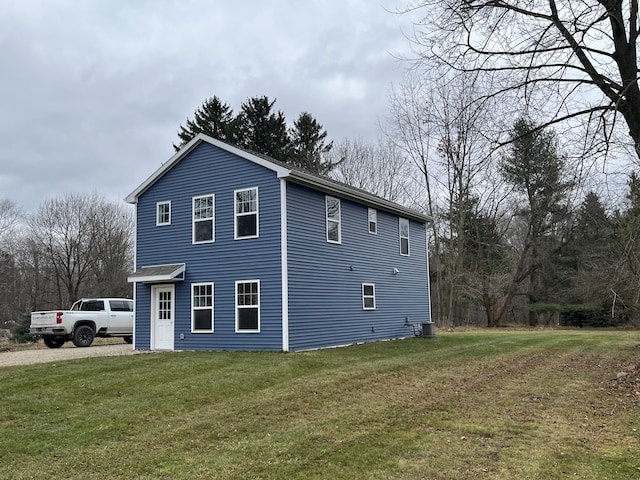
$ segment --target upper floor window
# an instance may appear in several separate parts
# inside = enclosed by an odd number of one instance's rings
[[[208,196],[193,197],[193,244],[213,242],[215,240],[214,223],[214,195],[206,195]]]
[[[213,283],[198,283],[192,285],[192,332],[197,333],[210,333],[214,331],[213,316]]]
[[[372,208],[368,208],[368,229],[369,233],[376,234],[377,234],[377,210]]]
[[[334,243],[341,243],[341,210],[340,199],[332,197],[326,196],[326,236],[327,242]]]
[[[163,202],[157,202],[157,209],[156,224],[157,226],[170,225],[171,223],[171,201],[167,201]]]
[[[404,218],[399,218],[399,230],[400,250],[400,254],[407,256],[410,254],[409,229],[409,220]]]
[[[258,237],[259,233],[258,206],[258,187],[234,191],[235,205],[235,231],[234,238],[237,239]]]

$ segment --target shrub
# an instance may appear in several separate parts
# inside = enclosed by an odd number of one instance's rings
[[[37,341],[39,337],[29,334],[30,320],[30,314],[25,314],[18,320],[11,330],[11,341],[15,343],[32,343]]]
[[[612,317],[610,307],[604,306],[577,304],[579,305],[564,305],[560,313],[560,324],[566,326],[593,328],[606,327],[614,327],[629,323],[630,319],[630,313],[628,309],[620,308],[617,309],[615,317]]]
[[[629,323],[631,319],[631,314],[629,309],[625,307],[617,307],[615,313],[615,317],[611,317],[611,305],[569,304],[534,303],[527,306],[528,310],[535,312],[539,314],[547,312],[558,312],[560,316],[560,325],[572,327],[587,328],[615,327]]]

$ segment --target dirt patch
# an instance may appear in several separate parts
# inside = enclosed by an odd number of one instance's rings
[[[41,338],[38,342],[22,343],[15,343],[6,338],[0,338],[0,353],[5,352],[10,352],[30,350],[48,349]],[[113,337],[111,338],[95,338],[93,342],[92,346],[111,345],[119,345],[123,344],[123,339],[118,337]],[[70,340],[61,348],[76,348]]]
[[[633,404],[640,407],[640,363],[628,363],[626,364],[619,365],[615,378],[611,381],[610,391],[628,397]]]
[[[132,345],[124,343],[121,339],[97,339],[91,347],[81,348],[76,347],[70,344],[57,349],[50,349],[44,346],[42,341],[32,344],[24,344],[18,345],[3,342],[0,346],[0,367],[46,363],[82,358],[128,355],[138,354],[142,352],[134,350]]]

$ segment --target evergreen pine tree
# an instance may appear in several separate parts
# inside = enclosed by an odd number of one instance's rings
[[[291,150],[291,146],[284,114],[280,111],[272,111],[276,100],[270,101],[266,96],[250,98],[242,104],[241,110],[236,119],[236,140],[238,145],[247,149],[270,156],[277,160],[287,161]]]
[[[202,133],[222,141],[233,142],[234,138],[234,121],[233,112],[229,105],[221,101],[217,96],[213,96],[205,101],[195,112],[193,120],[187,119],[186,126],[181,125],[178,134],[181,141],[178,145],[174,144],[174,149],[177,151],[198,134]]]
[[[553,130],[540,129],[533,123],[526,119],[519,119],[514,125],[511,136],[512,140],[510,153],[502,159],[501,168],[502,176],[524,199],[520,210],[516,213],[525,222],[526,232],[517,271],[514,276],[516,284],[521,284],[524,280],[528,280],[527,294],[530,305],[540,301],[556,282],[559,272],[554,269],[553,257],[557,257],[565,240],[559,233],[562,223],[568,219],[567,195],[573,184],[565,180],[564,173],[565,158],[558,152],[557,136]],[[531,325],[537,325],[537,315],[531,309],[529,319]]]
[[[290,136],[292,144],[291,163],[310,172],[317,174],[324,175],[328,174],[336,165],[326,158],[325,154],[331,150],[333,143],[325,144],[327,132],[323,130],[323,126],[308,112],[303,112],[295,122],[293,127],[290,132]]]
[[[235,117],[230,106],[215,96],[205,101],[195,112],[193,119],[188,119],[185,126],[181,125],[178,133],[181,143],[173,145],[176,152],[198,134],[202,133],[238,147],[269,156],[277,160],[300,167],[312,173],[324,175],[337,165],[323,156],[332,148],[332,142],[326,143],[327,133],[319,122],[308,112],[303,112],[294,123],[293,127],[289,130],[283,112],[274,110],[275,100],[271,101],[267,96],[258,96],[249,98],[242,104],[239,112]]]
[[[563,284],[564,298],[567,303],[579,305],[585,310],[574,314],[579,316],[579,321],[585,321],[589,317],[593,320],[611,307],[612,296],[611,289],[614,285],[611,274],[616,260],[612,254],[614,246],[614,221],[607,213],[605,208],[598,195],[594,192],[589,192],[585,197],[576,215],[574,240],[566,250],[566,265],[571,267],[572,271],[567,281]],[[572,318],[568,316],[567,321]]]
[[[612,232],[612,225],[604,206],[599,197],[595,192],[589,192],[586,196],[578,212],[576,224],[576,243],[581,253],[585,254],[587,250],[600,250],[610,239]]]

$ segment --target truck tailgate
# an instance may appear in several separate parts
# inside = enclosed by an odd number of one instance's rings
[[[36,327],[45,326],[56,325],[57,321],[58,311],[41,311],[39,312],[32,312],[31,317],[31,327]]]

